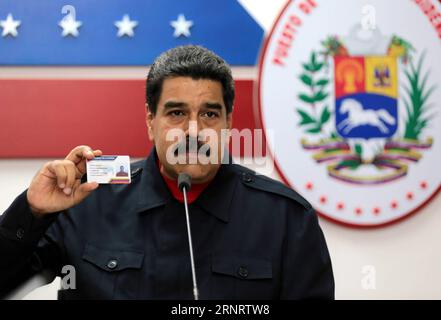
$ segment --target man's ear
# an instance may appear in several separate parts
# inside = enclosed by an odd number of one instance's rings
[[[154,115],[151,111],[147,103],[146,106],[146,124],[147,124],[149,140],[152,141],[154,141],[154,134],[153,130],[154,120]]]

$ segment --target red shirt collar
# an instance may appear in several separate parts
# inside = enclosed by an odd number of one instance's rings
[[[177,181],[169,178],[164,175],[161,171],[161,165],[159,160],[158,158],[156,163],[158,167],[158,169],[163,179],[171,193],[173,197],[177,200],[182,203],[184,202],[184,198],[183,194],[179,189],[177,185]],[[187,192],[187,200],[189,204],[193,203],[205,189],[210,183],[211,181],[201,184],[192,184],[190,191]]]

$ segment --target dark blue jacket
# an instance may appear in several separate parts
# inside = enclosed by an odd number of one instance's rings
[[[128,185],[102,185],[80,204],[64,212],[41,219],[33,217],[26,200],[26,192],[20,195],[3,215],[0,224],[0,291],[6,292],[30,275],[43,269],[50,269],[60,276],[63,265],[75,266],[76,289],[59,290],[59,299],[192,299],[192,282],[184,206],[172,197],[156,165],[156,151],[145,160],[132,164],[132,183]],[[189,207],[198,284],[201,299],[273,299],[334,298],[334,281],[329,253],[316,214],[310,204],[295,192],[282,184],[235,164],[223,164],[214,180]]]

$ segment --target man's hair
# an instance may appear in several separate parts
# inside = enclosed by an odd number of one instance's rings
[[[211,51],[201,46],[187,45],[173,48],[161,54],[154,62],[147,77],[146,86],[146,101],[151,112],[156,115],[158,103],[161,95],[163,83],[165,79],[177,77],[190,77],[195,80],[202,79],[207,79],[221,82],[224,102],[228,114],[232,112],[235,94],[234,83],[232,76],[231,69],[223,59]]]

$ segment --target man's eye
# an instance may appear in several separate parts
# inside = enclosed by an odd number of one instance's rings
[[[210,112],[207,112],[203,115],[209,118],[214,118],[218,116],[219,115],[215,112],[214,112],[208,111]]]
[[[171,111],[169,114],[169,115],[174,116],[181,116],[185,114],[181,111],[179,110],[173,110],[175,111]]]

